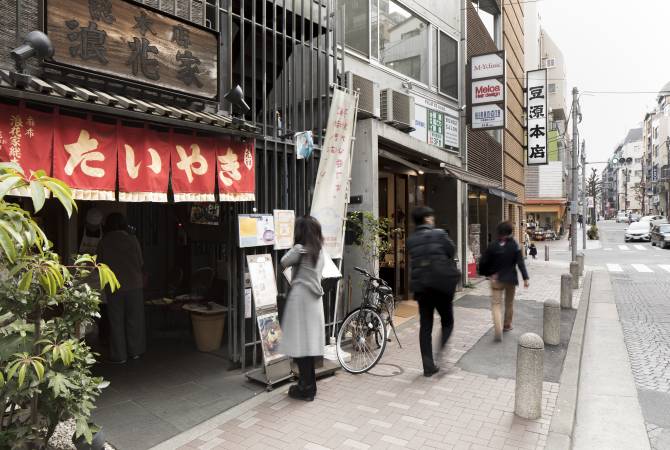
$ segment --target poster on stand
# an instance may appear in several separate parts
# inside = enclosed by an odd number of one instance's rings
[[[275,237],[274,250],[289,249],[293,246],[294,238],[295,212],[292,210],[274,210],[273,214],[275,230]]]
[[[261,255],[247,255],[247,263],[249,272],[254,303],[256,310],[264,309],[270,307],[276,307],[277,303],[277,288],[272,258],[271,254],[263,254]]]
[[[239,248],[254,247],[272,245],[275,243],[275,234],[274,219],[273,215],[267,214],[260,214],[246,215],[242,214],[238,216]]]
[[[257,316],[260,337],[265,364],[266,365],[276,360],[284,357],[284,355],[279,352],[279,345],[281,340],[282,334],[277,312],[274,311],[269,313]]]

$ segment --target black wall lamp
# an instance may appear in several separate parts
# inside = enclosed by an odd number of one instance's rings
[[[15,63],[16,71],[10,71],[10,77],[13,84],[18,87],[26,87],[30,80],[30,76],[25,73],[25,64],[28,59],[35,57],[40,59],[51,58],[54,53],[54,48],[48,36],[40,31],[30,31],[24,39],[24,43],[10,52],[10,55]]]

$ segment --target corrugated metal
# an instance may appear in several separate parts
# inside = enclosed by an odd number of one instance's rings
[[[539,198],[559,198],[563,196],[562,181],[562,162],[551,162],[547,165],[541,166],[539,168]]]

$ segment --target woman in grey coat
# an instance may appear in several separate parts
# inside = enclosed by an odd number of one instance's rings
[[[280,352],[293,358],[299,369],[299,383],[289,388],[289,395],[293,398],[312,401],[316,393],[316,385],[314,357],[323,355],[323,349],[325,342],[325,328],[322,298],[323,294],[321,283],[324,260],[322,251],[323,239],[321,226],[317,220],[310,215],[297,219],[295,226],[295,246],[280,260],[283,268],[292,267],[291,287],[282,318],[282,339],[280,343]]]

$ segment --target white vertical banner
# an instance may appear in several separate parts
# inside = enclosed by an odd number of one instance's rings
[[[547,73],[547,69],[541,69],[527,72],[526,94],[527,128],[527,163],[529,166],[534,165],[541,165],[548,164],[547,127]]]
[[[342,259],[347,203],[348,205],[352,152],[352,139],[355,127],[358,97],[358,93],[351,93],[335,88],[328,118],[326,133],[322,149],[310,214],[320,221],[324,237],[324,248],[332,259]]]

